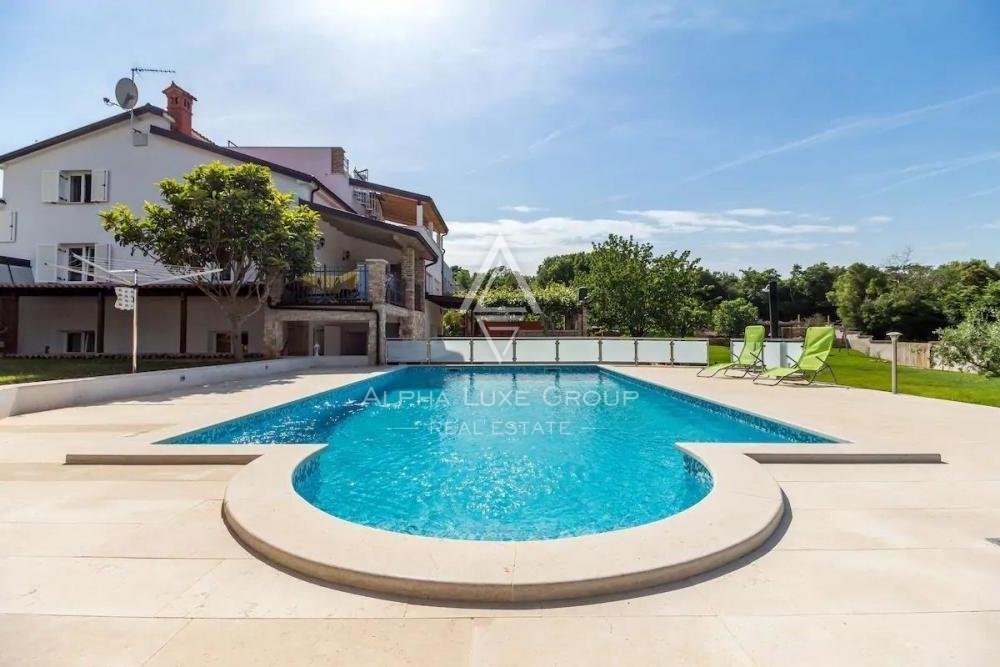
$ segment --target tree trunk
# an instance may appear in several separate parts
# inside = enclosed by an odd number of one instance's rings
[[[235,362],[242,362],[244,358],[244,353],[242,343],[242,333],[241,328],[242,320],[234,316],[230,317],[231,330],[230,334],[231,338],[231,351]]]

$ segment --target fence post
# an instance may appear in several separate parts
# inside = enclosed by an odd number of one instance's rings
[[[431,342],[429,336],[426,340],[426,363],[429,364],[431,363]]]
[[[558,337],[556,337],[555,340],[555,363],[559,363],[560,359],[559,350],[560,345],[560,341]]]
[[[633,339],[634,351],[634,365],[638,365],[639,362],[638,357],[638,347],[639,341],[638,337]]]
[[[512,363],[517,363],[517,355],[516,350],[517,344],[517,340],[516,336],[511,340],[512,354]],[[502,358],[500,361],[502,362]]]
[[[474,348],[473,343],[474,339],[470,338],[469,341],[470,352],[469,359],[469,363],[474,363]]]
[[[598,341],[598,363],[603,363],[603,338],[599,336]]]
[[[672,366],[676,364],[675,360],[674,347],[675,342],[672,338],[669,341],[669,353],[670,365]]]

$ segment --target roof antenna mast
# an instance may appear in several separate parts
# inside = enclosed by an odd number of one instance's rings
[[[141,67],[130,67],[131,76],[128,78],[122,78],[116,83],[115,90],[115,99],[114,103],[108,96],[103,98],[104,103],[109,106],[115,106],[130,112],[130,128],[135,132],[133,125],[134,117],[134,108],[138,100],[138,90],[135,79],[137,73],[160,73],[175,74],[176,70],[168,69],[151,68]]]

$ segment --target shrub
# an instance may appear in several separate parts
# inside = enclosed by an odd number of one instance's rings
[[[1000,321],[997,309],[985,308],[968,314],[965,320],[955,326],[937,330],[941,342],[934,350],[936,360],[962,368],[970,368],[981,374],[995,377],[1000,375]]]
[[[742,335],[746,327],[757,323],[760,319],[758,308],[743,297],[720,302],[712,315],[712,320],[716,333],[720,335],[733,337]]]

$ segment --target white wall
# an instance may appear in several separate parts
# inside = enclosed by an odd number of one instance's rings
[[[52,354],[65,352],[61,332],[69,330],[97,330],[97,296],[61,296],[23,297],[19,299],[18,354],[44,354],[48,345]],[[139,312],[139,354],[178,354],[180,340],[180,297],[141,296]],[[188,313],[187,354],[206,354],[214,352],[209,347],[211,331],[228,331],[229,325],[223,314],[209,298],[202,296],[188,296]],[[109,296],[105,302],[105,354],[127,354],[131,352],[132,315],[130,311],[121,311],[114,308],[114,298]],[[243,326],[249,335],[249,353],[263,352],[263,312],[258,312]]]
[[[149,134],[147,146],[133,147],[128,120],[114,126],[40,151],[7,163],[4,169],[4,193],[7,211],[17,211],[16,239],[12,243],[0,242],[0,254],[31,260],[34,267],[37,246],[67,243],[114,244],[113,237],[101,227],[98,213],[119,202],[127,205],[139,215],[145,200],[160,202],[158,182],[166,177],[180,177],[195,167],[216,160],[229,164],[239,163],[234,160],[160,136]],[[103,203],[77,204],[43,203],[41,195],[42,172],[49,170],[70,170],[103,169],[109,170],[108,201]],[[308,199],[312,186],[280,174],[274,174],[275,185],[281,190]],[[136,119],[134,127],[146,132],[152,123],[168,129],[169,122],[158,116],[147,114]],[[113,247],[112,258],[133,261],[140,259],[125,248]]]
[[[358,212],[362,212],[353,198],[353,190],[347,174],[331,172],[331,147],[288,147],[254,146],[248,147],[240,146],[235,150],[312,175]]]

